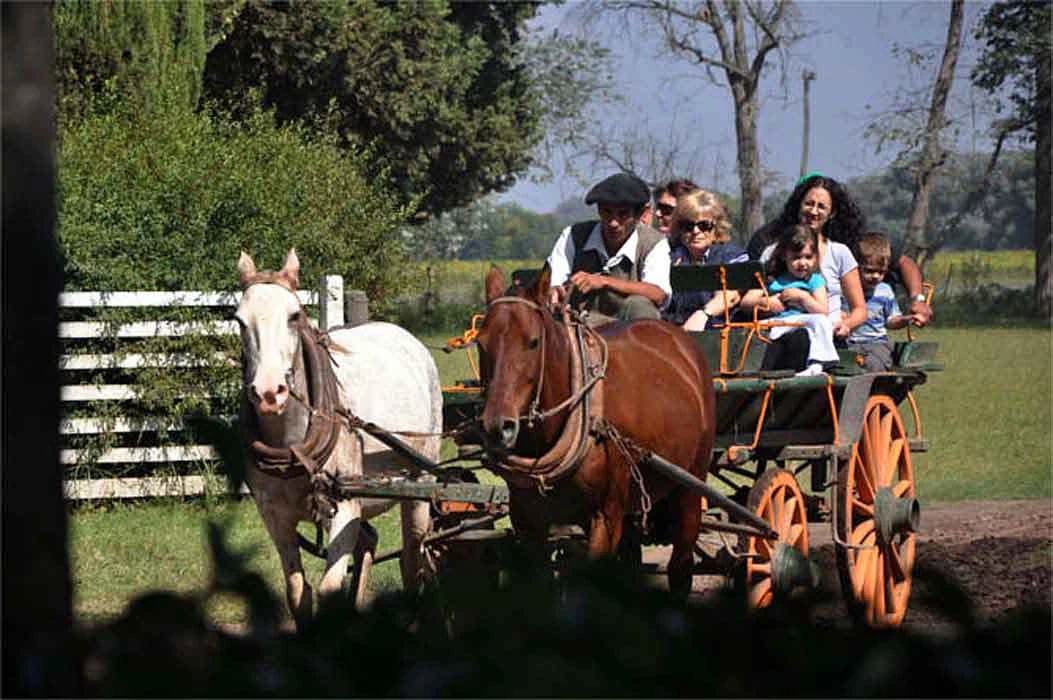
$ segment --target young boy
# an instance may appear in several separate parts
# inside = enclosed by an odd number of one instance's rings
[[[863,367],[868,373],[891,370],[893,345],[887,334],[887,329],[902,329],[913,321],[913,316],[901,314],[892,288],[882,281],[889,268],[892,248],[888,239],[883,233],[871,232],[862,235],[857,239],[853,251],[858,262],[867,311],[867,320],[850,334],[847,340],[848,349],[857,351],[863,358]]]

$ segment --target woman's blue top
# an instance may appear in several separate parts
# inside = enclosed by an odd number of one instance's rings
[[[705,251],[702,262],[695,262],[684,245],[679,245],[672,250],[670,255],[672,266],[726,264],[746,262],[749,256],[740,246],[733,242],[713,244]],[[679,325],[684,323],[691,314],[700,309],[713,297],[714,292],[698,290],[674,292],[662,315],[663,318]]]

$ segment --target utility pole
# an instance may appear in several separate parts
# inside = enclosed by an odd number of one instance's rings
[[[802,72],[803,90],[803,129],[802,148],[799,177],[803,177],[807,171],[810,128],[810,82],[817,77],[816,72],[806,69]]]

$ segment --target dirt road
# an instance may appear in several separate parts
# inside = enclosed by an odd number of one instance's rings
[[[995,621],[1009,611],[1026,604],[1053,605],[1053,501],[1037,499],[1009,501],[972,501],[923,507],[917,561],[919,571],[928,567],[956,582],[971,602],[974,619],[978,622]],[[848,623],[841,595],[829,522],[810,525],[811,558],[820,566],[822,590],[831,594],[829,603],[821,605],[815,611],[817,621]],[[936,593],[937,583],[919,575],[915,578],[905,625],[909,628],[938,630],[948,624],[949,618],[960,614],[961,609],[941,610],[940,606],[947,603],[947,597]],[[665,548],[657,548],[647,553],[650,561],[662,561]],[[701,585],[715,585],[710,576]]]

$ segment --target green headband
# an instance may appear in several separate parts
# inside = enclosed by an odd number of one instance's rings
[[[811,171],[800,177],[798,181],[796,182],[795,187],[799,186],[809,179],[815,177],[826,177],[823,173],[819,171]]]

